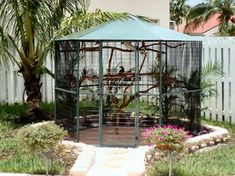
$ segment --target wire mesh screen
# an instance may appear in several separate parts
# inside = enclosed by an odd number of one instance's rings
[[[56,43],[56,50],[55,73],[56,71],[55,85],[56,113],[56,122],[63,125],[65,129],[69,131],[70,136],[75,136],[76,132],[76,128],[77,122],[76,124],[77,114],[77,67],[76,67],[78,55],[77,57],[77,49],[78,43],[74,42],[58,42],[60,43]]]
[[[186,128],[192,130],[192,128],[200,128],[200,122],[199,120],[200,116],[200,95],[201,89],[200,85],[201,69],[201,42],[166,42],[163,46],[163,51],[166,53],[163,60],[163,80],[162,89],[163,99],[162,103],[163,107],[162,112],[163,120],[165,123],[169,123],[169,118],[175,118],[175,117],[188,120],[189,122]]]
[[[67,123],[70,129],[79,130],[79,138],[82,142],[107,145],[133,145],[137,144],[140,138],[140,132],[145,128],[155,126],[161,122],[166,123],[173,123],[178,120],[187,120],[189,123],[188,127],[192,128],[200,126],[200,98],[201,56],[201,42],[169,42],[164,41],[148,42],[135,42],[131,41],[119,42],[84,42],[63,41],[57,42],[56,49],[57,56],[56,65],[56,119]]]

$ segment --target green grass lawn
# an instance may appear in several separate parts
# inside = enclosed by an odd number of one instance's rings
[[[175,162],[173,168],[173,172],[175,176],[224,176],[235,175],[235,146],[232,146],[228,147],[222,147],[211,151],[200,153],[186,155],[186,156],[178,161]],[[162,160],[163,161],[157,161],[150,170],[150,176],[168,176],[168,164],[167,162]]]
[[[235,175],[235,145],[231,145],[227,146],[219,147],[215,149],[210,151],[206,151],[202,153],[189,154],[177,161],[175,161],[173,169],[174,176],[228,176]],[[155,163],[153,164],[149,171],[149,176],[168,176],[168,162],[164,160],[160,159]],[[202,123],[212,125],[219,126],[225,128],[229,130],[230,134],[234,134],[232,137],[234,141],[235,126],[226,122],[216,122],[203,119]]]

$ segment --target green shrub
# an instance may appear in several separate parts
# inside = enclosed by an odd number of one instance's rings
[[[43,152],[47,152],[54,149],[63,139],[67,134],[67,132],[54,123],[52,122],[43,123],[34,125],[28,125],[20,129],[18,133],[18,138],[19,140],[25,148],[26,149],[31,152],[37,152],[41,153]]]
[[[46,122],[48,123],[43,122],[43,123],[32,125],[28,125],[20,129],[17,136],[19,141],[22,145],[25,150],[30,153],[34,155],[38,154],[46,158],[46,173],[48,176],[49,170],[49,163],[55,156],[55,155],[54,151],[58,149],[59,144],[67,134],[67,132],[54,123],[52,122]]]

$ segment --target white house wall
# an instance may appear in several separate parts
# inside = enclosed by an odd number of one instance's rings
[[[89,10],[92,11],[98,8],[106,11],[123,12],[128,12],[132,14],[146,16],[161,20],[158,23],[162,26],[169,28],[170,16],[169,10],[169,6],[170,0],[146,0],[144,1],[138,0],[91,0]]]

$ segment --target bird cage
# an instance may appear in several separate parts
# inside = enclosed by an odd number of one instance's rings
[[[194,129],[198,130],[200,127],[200,97],[201,89],[200,85],[201,75],[201,58],[202,42],[193,37],[170,30],[132,17],[124,20],[118,20],[112,21],[88,30],[72,34],[56,40],[55,45],[56,56],[55,59],[55,86],[56,108],[55,112],[56,122],[63,125],[69,132],[69,134],[79,141],[91,144],[95,144],[105,146],[135,146],[141,144],[141,131],[146,128],[178,121],[188,121],[188,129]]]

